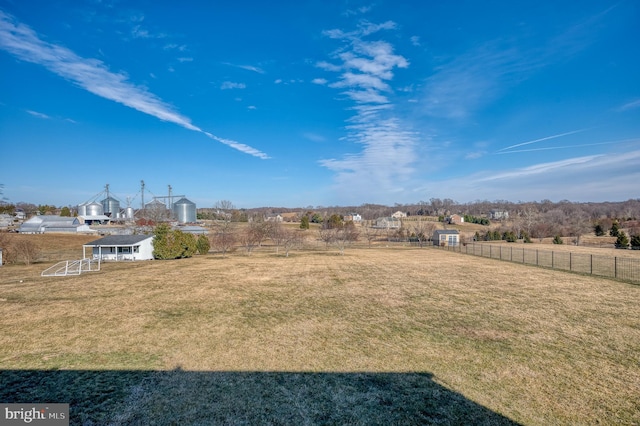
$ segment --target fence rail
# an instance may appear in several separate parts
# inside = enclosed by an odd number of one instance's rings
[[[614,256],[605,256],[582,253],[536,249],[527,249],[523,247],[472,243],[464,245],[441,247],[441,249],[500,260],[538,266],[560,270],[628,281],[640,283],[640,259]]]

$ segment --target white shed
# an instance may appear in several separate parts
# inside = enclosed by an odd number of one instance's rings
[[[99,259],[102,261],[113,261],[128,260],[132,261],[141,260],[149,260],[153,259],[153,235],[111,235],[83,245],[83,257],[87,258],[86,251],[87,248],[91,248],[91,255],[93,259]]]

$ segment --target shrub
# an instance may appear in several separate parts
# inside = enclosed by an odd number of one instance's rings
[[[174,259],[190,257],[196,253],[197,247],[196,239],[194,235],[184,233],[178,230],[171,230],[169,226],[165,224],[159,224],[154,230],[154,249],[153,254],[156,259]]]
[[[562,239],[559,235],[555,235],[553,240],[553,244],[563,244],[563,240]]]
[[[630,240],[631,248],[631,249],[636,250],[640,250],[640,234],[636,235],[632,235]]]
[[[207,254],[208,253],[210,248],[210,244],[209,240],[206,235],[202,234],[200,234],[197,239],[196,244],[197,253],[201,255]]]

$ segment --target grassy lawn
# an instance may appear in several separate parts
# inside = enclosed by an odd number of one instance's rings
[[[65,278],[40,278],[44,265],[2,267],[0,271],[0,402],[71,402],[72,424],[167,424],[219,423],[224,424],[511,424],[638,424],[640,416],[640,286],[425,248],[358,248],[338,257],[335,251],[293,252],[288,259],[266,251],[247,256],[238,251],[224,259],[211,255],[182,260],[103,264],[103,271]]]

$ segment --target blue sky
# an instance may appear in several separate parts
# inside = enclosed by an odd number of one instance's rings
[[[166,195],[168,185],[203,208],[225,199],[240,207],[343,205],[411,203],[436,197],[465,202],[484,200],[620,201],[640,197],[640,4],[635,1],[453,1],[276,1],[192,2],[96,0],[76,1],[0,1],[0,182],[9,201],[70,206],[90,200],[107,185],[122,202],[129,196],[137,207],[141,179],[153,195]]]

